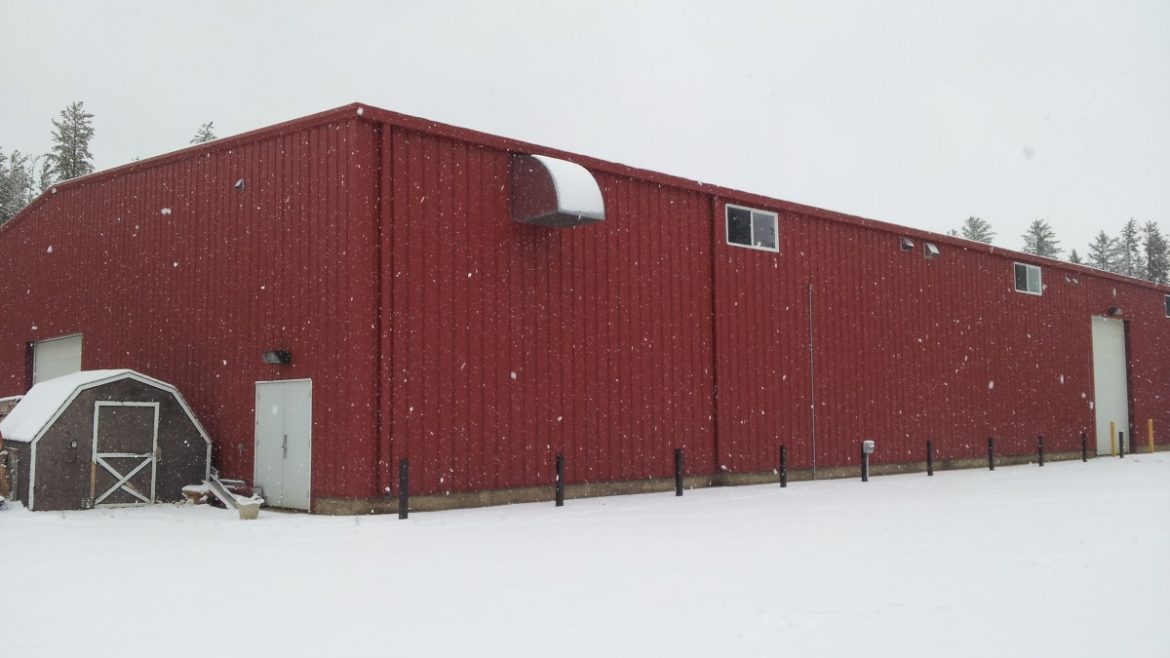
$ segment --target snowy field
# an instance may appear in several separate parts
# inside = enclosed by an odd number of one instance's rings
[[[678,500],[671,493],[569,501],[559,510],[550,503],[391,517],[315,517],[265,512],[258,521],[241,522],[227,512],[204,506],[35,514],[18,507],[0,513],[0,655],[13,658],[32,656],[741,656],[1013,656],[1170,657],[1170,453],[1080,462],[895,476],[792,484],[694,490]]]

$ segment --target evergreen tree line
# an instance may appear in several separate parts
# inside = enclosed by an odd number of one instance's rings
[[[1086,256],[1082,256],[1075,248],[1070,251],[1066,260],[1071,263],[1097,268],[1105,271],[1164,284],[1170,282],[1170,244],[1155,221],[1140,223],[1131,217],[1121,228],[1116,236],[1111,236],[1104,230],[1100,231],[1089,246]],[[1063,251],[1053,229],[1045,219],[1034,220],[1022,237],[1024,241],[1024,252],[1057,259],[1061,258]],[[950,235],[988,244],[992,243],[995,233],[988,221],[973,216],[967,218],[960,228],[951,230]]]
[[[52,122],[52,146],[49,152],[42,155],[32,156],[15,149],[6,155],[0,146],[0,224],[4,223],[44,191],[59,182],[92,173],[94,169],[89,145],[94,135],[93,115],[85,110],[83,101],[71,103]],[[214,140],[213,121],[201,125],[190,143],[195,144]]]

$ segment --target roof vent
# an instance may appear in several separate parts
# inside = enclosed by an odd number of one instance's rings
[[[597,182],[588,170],[577,164],[546,156],[517,154],[512,157],[511,168],[512,196],[512,217],[514,221],[554,228],[572,227],[605,220],[604,202]]]

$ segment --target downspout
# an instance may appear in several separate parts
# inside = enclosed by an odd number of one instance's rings
[[[812,479],[816,480],[817,438],[817,423],[815,367],[815,341],[813,312],[814,308],[813,285],[811,281],[807,285],[808,297],[808,331],[809,337],[808,346],[810,393],[811,432],[812,454]]]
[[[390,420],[390,391],[389,378],[391,370],[389,337],[386,333],[390,324],[385,318],[391,307],[388,295],[386,272],[392,267],[390,247],[390,228],[392,175],[390,158],[392,130],[388,124],[379,122],[377,129],[376,154],[377,164],[376,195],[376,252],[377,272],[375,276],[375,356],[377,363],[374,390],[376,403],[375,418],[376,445],[377,453],[375,458],[377,498],[388,496],[391,483],[392,446],[389,434]]]
[[[711,251],[709,260],[711,289],[710,300],[711,326],[711,371],[712,393],[711,397],[712,411],[712,430],[714,459],[713,464],[713,475],[718,476],[721,472],[721,437],[719,423],[719,409],[720,403],[718,387],[719,381],[718,375],[719,371],[718,348],[719,343],[718,334],[719,329],[717,308],[718,294],[717,283],[718,279],[717,272],[718,268],[717,251],[719,247],[719,230],[722,224],[716,214],[720,203],[719,196],[709,195],[710,204],[708,216],[711,220]]]

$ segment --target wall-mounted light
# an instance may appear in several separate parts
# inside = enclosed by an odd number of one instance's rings
[[[240,178],[235,182],[234,186],[233,186],[235,190],[240,191],[245,188],[245,182],[244,178]]]
[[[1122,315],[1123,311],[1120,307],[1114,306],[1110,306],[1107,310],[1107,314],[1111,316],[1117,316]]]
[[[280,349],[264,351],[262,356],[264,364],[275,365],[287,365],[291,363],[292,356],[290,350]]]

